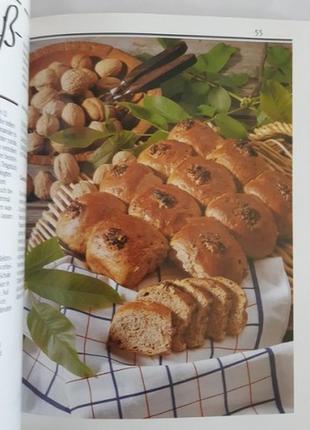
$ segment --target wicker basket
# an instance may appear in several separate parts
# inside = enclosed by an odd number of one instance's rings
[[[248,137],[256,149],[272,168],[292,177],[292,146],[290,142],[292,135],[292,129],[291,125],[278,122],[254,130]],[[73,185],[62,186],[58,192],[53,202],[48,205],[48,210],[43,212],[41,217],[36,224],[31,233],[28,244],[28,249],[32,248],[46,240],[56,235],[55,230],[56,223],[61,212],[64,211],[73,199],[72,192]],[[279,242],[273,255],[282,257],[291,286],[293,285],[293,267],[292,242]],[[85,176],[80,179],[91,181],[91,179]]]

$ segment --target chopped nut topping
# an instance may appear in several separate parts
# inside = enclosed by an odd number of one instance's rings
[[[175,197],[161,190],[158,189],[154,189],[156,190],[153,190],[152,194],[159,203],[160,208],[161,207],[170,208],[176,205],[177,201]]]
[[[205,234],[200,234],[200,238],[203,245],[208,251],[214,254],[224,254],[226,250],[226,246],[222,243],[220,239],[221,239],[220,235],[216,233],[203,233]]]
[[[170,145],[166,143],[158,143],[153,145],[152,145],[149,150],[149,153],[152,155],[156,156],[160,156],[164,154],[170,149]]]
[[[112,174],[115,176],[120,176],[124,174],[128,168],[128,165],[126,164],[120,164],[113,166],[112,170]]]
[[[236,147],[239,151],[240,152],[249,156],[256,157],[258,156],[258,154],[251,144],[245,141],[236,141],[235,144]]]
[[[283,183],[277,183],[276,186],[279,191],[280,191],[281,197],[282,195],[283,200],[289,201],[291,198],[291,191],[288,185]]]
[[[187,172],[188,176],[194,180],[197,185],[202,185],[208,183],[211,179],[211,172],[204,167],[199,165],[192,165],[192,167],[187,170]]]
[[[81,203],[77,201],[72,201],[72,202],[69,206],[67,210],[71,215],[73,219],[74,218],[75,218],[81,214],[82,210],[82,209],[86,206]]]
[[[123,249],[127,242],[128,242],[128,238],[127,236],[123,234],[122,230],[115,228],[110,228],[107,233],[105,233],[103,237],[108,244],[118,249],[119,250]]]
[[[182,120],[181,124],[184,129],[187,130],[191,129],[195,124],[195,121],[191,119],[188,119],[183,121]]]
[[[252,208],[247,204],[243,204],[238,207],[234,209],[233,214],[241,218],[249,227],[253,228],[258,222],[261,218],[260,214],[256,209]]]

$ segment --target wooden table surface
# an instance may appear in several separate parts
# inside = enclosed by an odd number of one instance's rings
[[[261,74],[266,54],[267,44],[263,42],[249,42],[223,41],[238,48],[239,52],[237,53],[229,64],[229,71],[234,73],[247,72],[251,78],[248,83],[242,90],[242,95],[247,96],[255,95],[259,87],[259,77]],[[156,38],[126,38],[96,37],[88,38],[84,40],[106,43],[123,50],[133,55],[139,55],[146,53],[154,55],[162,50]],[[40,216],[43,210],[47,209],[48,202],[31,201],[27,205],[27,237],[29,237],[31,230]],[[198,54],[206,52],[220,41],[190,39],[186,41],[188,45],[188,52]],[[42,166],[28,165],[28,173],[33,177],[38,171],[42,169]],[[50,41],[48,42],[33,42],[31,48],[32,51],[48,44],[54,43]],[[57,39],[57,43],[67,41],[71,39]],[[52,173],[52,169],[44,166],[43,170],[50,170]]]

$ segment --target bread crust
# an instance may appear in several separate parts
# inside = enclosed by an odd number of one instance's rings
[[[160,174],[162,178],[166,178],[169,176],[173,169],[177,167],[182,161],[193,153],[192,147],[184,143],[173,140],[164,140],[153,144],[147,148],[140,154],[138,158],[138,162],[150,167]]]
[[[169,354],[171,351],[171,347],[173,335],[172,317],[172,313],[166,306],[156,303],[135,301],[123,304],[116,312],[111,323],[109,332],[108,343],[110,346],[119,348],[131,352],[149,356],[161,354]]]
[[[116,214],[111,217],[102,221],[95,226],[92,231],[87,242],[86,253],[86,261],[90,269],[94,272],[108,276],[116,282],[129,288],[135,288],[140,281],[149,273],[153,272],[167,255],[168,247],[168,242],[162,234],[150,224],[138,218],[123,214]]]
[[[226,193],[211,201],[208,206],[206,212],[206,217],[214,218],[223,224],[227,228],[240,244],[247,256],[256,259],[263,258],[271,254],[275,247],[277,239],[277,228],[272,214],[268,207],[257,197],[253,195],[249,195],[242,193]]]
[[[196,287],[202,288],[207,291],[212,297],[212,303],[209,315],[208,322],[205,333],[205,337],[213,339],[215,341],[222,341],[225,337],[227,329],[229,313],[230,311],[232,302],[231,297],[231,293],[226,286],[217,282],[212,278],[196,279],[198,278],[189,278],[185,281]]]
[[[234,178],[228,169],[219,164],[209,160],[205,160],[199,156],[194,157],[189,157],[180,164],[177,169],[173,170],[167,181],[169,184],[173,184],[190,194],[199,201],[202,206],[207,206],[210,200],[226,192],[232,192],[236,191],[236,183]]]
[[[161,185],[149,188],[145,193],[140,194],[133,199],[129,207],[129,214],[141,218],[150,223],[161,231],[165,236],[169,238],[183,227],[189,218],[196,217],[201,215],[201,210],[198,204],[194,198],[174,185],[163,184]]]
[[[220,135],[214,131],[207,125],[197,120],[187,119],[175,125],[175,126],[170,132],[168,138],[183,142],[193,147],[196,153],[203,157],[205,157],[213,150],[219,145],[223,143],[224,139]]]
[[[245,193],[254,195],[261,199],[271,210],[274,216],[278,229],[280,238],[288,239],[292,239],[292,180],[282,173],[274,171],[266,171],[245,185],[244,189]]]
[[[84,255],[86,251],[86,243],[89,235],[94,226],[100,221],[108,217],[115,213],[127,211],[127,206],[119,199],[107,193],[99,192],[92,192],[83,195],[71,203],[67,209],[60,214],[56,227],[56,233],[60,240],[73,252],[79,254]]]
[[[171,255],[172,259],[181,265],[183,269],[194,277],[203,278],[215,276],[223,276],[238,283],[242,281],[247,272],[247,261],[243,250],[239,244],[226,228],[214,218],[193,218],[177,233],[172,237],[171,244],[172,251]]]
[[[233,336],[237,336],[241,333],[247,322],[248,318],[247,310],[246,310],[248,302],[247,297],[244,291],[241,286],[234,282],[228,279],[221,277],[215,277],[214,280],[226,286],[226,288],[230,290],[232,299],[231,308],[228,317],[227,329],[226,330],[227,335]]]
[[[179,352],[185,350],[187,345],[185,337],[186,331],[191,323],[193,312],[196,312],[196,302],[191,295],[178,288],[173,282],[168,281],[164,281],[158,284],[146,287],[140,290],[137,296],[137,300],[154,302],[162,304],[168,307],[172,312],[172,318],[174,329],[174,336],[172,340],[172,351]]]
[[[110,172],[105,175],[100,185],[100,190],[114,195],[122,200],[126,203],[130,203],[136,193],[142,192],[154,185],[158,185],[162,183],[162,179],[157,175],[148,167],[138,163],[124,164],[126,163],[113,166]]]
[[[227,168],[238,179],[242,186],[259,175],[260,174],[269,169],[268,165],[249,142],[232,140],[227,140],[220,146],[210,153],[207,158],[213,160]]]

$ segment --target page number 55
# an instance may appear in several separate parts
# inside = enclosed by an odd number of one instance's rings
[[[261,29],[255,29],[255,36],[258,37],[262,37],[263,35],[263,30]]]

